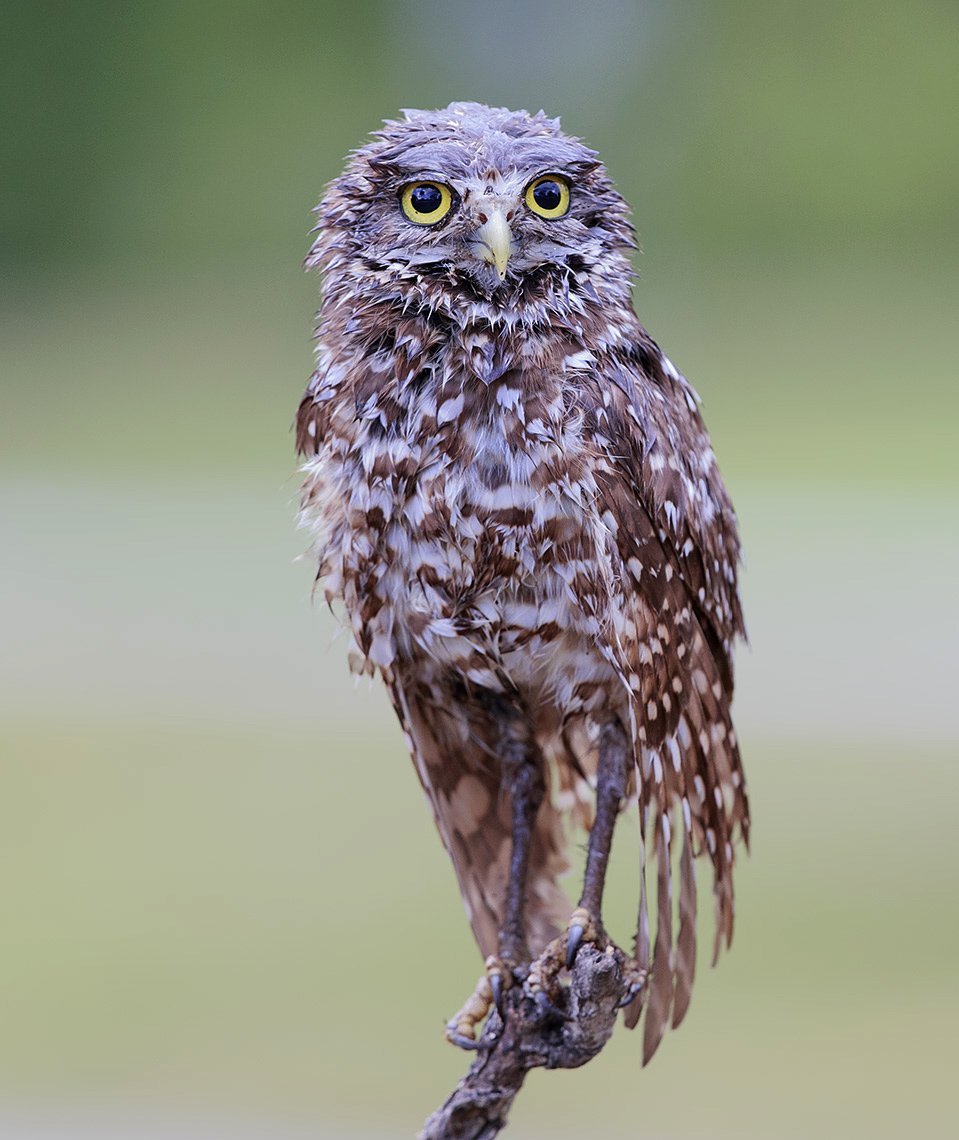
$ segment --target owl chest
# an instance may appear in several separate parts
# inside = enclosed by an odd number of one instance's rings
[[[551,641],[595,635],[595,619],[581,607],[585,568],[601,565],[604,529],[597,515],[595,485],[568,478],[587,446],[576,423],[531,435],[506,414],[477,423],[466,422],[413,445],[384,437],[365,441],[360,462],[343,488],[349,522],[342,535],[342,588],[360,644],[376,665],[400,655],[425,652],[487,683],[490,660],[524,656]]]
[[[547,530],[555,531],[559,516],[575,526],[578,512],[550,482],[550,450],[529,440],[512,438],[501,423],[459,426],[456,431],[417,441],[408,451],[393,440],[369,445],[364,461],[369,470],[360,477],[359,498],[373,508],[353,513],[353,525],[376,539],[367,548],[366,559],[382,562],[420,584],[443,592],[451,602],[461,602],[482,589],[514,585],[537,571]]]

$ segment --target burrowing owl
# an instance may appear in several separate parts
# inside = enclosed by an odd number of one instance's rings
[[[692,388],[642,327],[632,308],[628,208],[594,153],[545,116],[456,102],[441,111],[408,111],[354,153],[323,199],[309,263],[323,272],[316,369],[297,417],[297,444],[306,458],[301,519],[313,533],[327,598],[342,603],[353,633],[353,669],[383,676],[449,857],[497,999],[506,985],[531,985],[530,964],[563,929],[567,963],[584,939],[606,944],[600,905],[614,825],[620,809],[637,800],[643,846],[633,973],[624,994],[626,1022],[635,1025],[645,1004],[644,1059],[686,1012],[694,974],[696,903],[693,858],[703,852],[712,864],[716,919],[715,954],[733,932],[733,841],[748,834],[748,804],[731,714],[733,642],[743,629],[737,586],[737,524]],[[578,822],[590,829],[583,893],[574,914],[556,881],[566,867],[567,827]],[[449,1028],[450,1038],[467,1046],[486,1004],[473,1002]],[[645,879],[647,848],[655,864],[657,928],[651,939]],[[680,878],[675,939],[671,882]]]

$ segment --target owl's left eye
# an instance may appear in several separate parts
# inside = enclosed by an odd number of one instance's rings
[[[534,214],[547,219],[555,219],[563,216],[569,211],[570,197],[569,183],[562,176],[549,174],[535,179],[526,190],[525,199],[527,206]]]
[[[452,205],[452,194],[449,188],[441,183],[429,181],[417,181],[403,187],[400,197],[402,209],[406,217],[411,221],[418,224],[430,225],[439,221],[449,213]]]

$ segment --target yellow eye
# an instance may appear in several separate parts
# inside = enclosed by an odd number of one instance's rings
[[[452,194],[449,188],[441,183],[429,181],[420,181],[407,184],[401,191],[401,203],[404,214],[411,221],[418,224],[429,225],[436,223],[446,216],[452,205]]]
[[[568,212],[570,201],[569,184],[561,176],[549,174],[538,178],[532,182],[526,190],[525,201],[531,211],[541,217],[548,219],[555,219],[563,216]]]

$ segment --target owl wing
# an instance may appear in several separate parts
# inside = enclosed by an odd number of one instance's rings
[[[644,859],[635,955],[652,970],[649,989],[626,1010],[627,1025],[636,1025],[645,1000],[644,1063],[653,1055],[669,1022],[678,1026],[688,1007],[695,967],[696,890],[693,857],[706,852],[713,868],[716,923],[713,961],[733,933],[733,843],[736,826],[748,842],[749,811],[739,752],[730,713],[733,688],[732,643],[744,630],[737,586],[739,542],[735,516],[716,463],[693,389],[642,330],[633,343],[594,376],[593,403],[584,410],[604,453],[596,477],[612,523],[620,571],[618,651],[635,696],[638,781]],[[657,927],[655,944],[651,946],[645,875],[647,845],[655,852],[657,884]],[[682,829],[677,939],[673,948],[673,838],[678,821]]]

